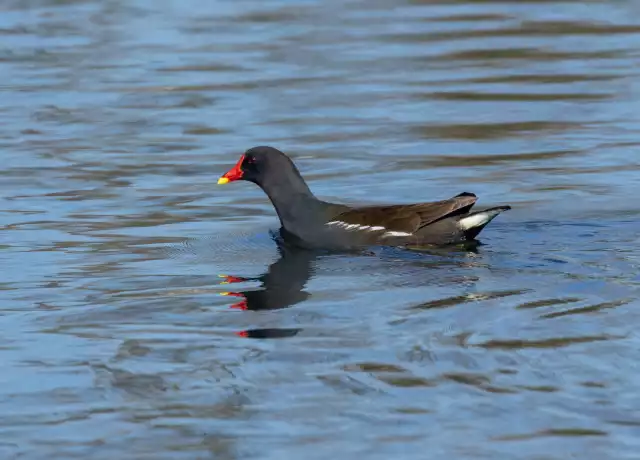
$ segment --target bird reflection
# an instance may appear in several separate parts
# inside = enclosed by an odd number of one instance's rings
[[[221,295],[236,297],[243,299],[231,306],[231,308],[256,311],[261,310],[272,310],[290,307],[309,298],[310,294],[303,290],[312,274],[312,262],[318,257],[316,253],[289,247],[280,244],[278,248],[280,257],[277,261],[270,265],[266,273],[258,277],[250,278],[221,275],[226,280],[221,284],[230,284],[249,281],[257,281],[262,282],[259,289],[230,292],[222,292]]]
[[[298,334],[302,330],[298,328],[257,328],[242,331],[237,333],[238,336],[247,338],[262,339],[269,339],[286,338],[294,336]]]
[[[225,280],[220,284],[227,285],[252,281],[261,283],[259,288],[237,291],[221,292],[220,295],[238,298],[229,308],[248,311],[261,311],[281,309],[291,307],[308,299],[312,295],[304,290],[305,286],[313,274],[316,260],[323,253],[302,248],[288,244],[276,234],[271,233],[277,245],[279,256],[278,260],[271,264],[263,275],[256,277],[244,277],[228,275],[218,275]],[[287,328],[256,328],[235,333],[241,337],[258,339],[291,337],[298,334],[301,329]],[[435,256],[445,256],[454,253],[477,253],[477,245],[467,245],[463,247],[433,248],[435,247],[411,248],[413,254],[422,253],[428,253]]]
[[[225,275],[220,275],[224,280],[221,284],[231,284],[252,281],[260,282],[259,289],[225,292],[219,293],[224,296],[235,297],[239,299],[230,308],[250,311],[273,310],[288,308],[309,298],[310,294],[303,289],[312,276],[314,262],[319,253],[294,247],[276,239],[279,256],[278,260],[270,265],[266,273],[258,277],[251,278]],[[295,336],[300,329],[290,329],[270,328],[268,329],[253,329],[240,332],[236,335],[249,338],[279,338]]]

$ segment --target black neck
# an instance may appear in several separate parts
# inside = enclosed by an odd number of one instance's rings
[[[266,178],[258,184],[267,195],[275,208],[282,226],[293,233],[297,233],[297,227],[304,223],[308,222],[309,217],[313,215],[315,211],[322,207],[323,203],[315,197],[295,166],[288,174],[274,174]]]

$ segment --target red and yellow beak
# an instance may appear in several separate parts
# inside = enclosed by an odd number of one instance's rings
[[[227,184],[227,183],[241,179],[243,175],[243,172],[241,168],[244,159],[244,155],[242,155],[236,165],[230,170],[222,176],[220,178],[217,183],[219,185]]]

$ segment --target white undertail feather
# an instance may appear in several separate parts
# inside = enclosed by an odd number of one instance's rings
[[[465,231],[473,229],[485,225],[505,209],[493,209],[483,212],[479,212],[464,218],[460,219],[459,224],[458,222],[460,228]]]

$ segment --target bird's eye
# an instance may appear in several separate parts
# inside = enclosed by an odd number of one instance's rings
[[[251,164],[255,164],[256,161],[254,157],[248,157],[245,159],[246,163]]]

